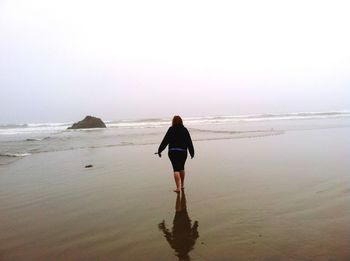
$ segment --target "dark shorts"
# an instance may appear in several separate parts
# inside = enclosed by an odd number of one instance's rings
[[[168,155],[173,167],[173,170],[176,171],[184,170],[185,163],[187,158],[187,151],[170,151],[169,150]]]

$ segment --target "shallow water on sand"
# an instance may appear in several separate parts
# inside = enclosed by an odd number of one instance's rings
[[[347,128],[288,132],[282,135],[245,139],[196,141],[196,159],[188,159],[185,189],[186,202],[172,192],[173,184],[170,163],[165,155],[161,160],[152,154],[158,146],[153,145],[92,148],[35,154],[5,166],[0,166],[0,260],[204,260],[350,260],[350,225],[350,193],[349,170],[350,140]],[[85,169],[85,164],[93,164],[93,168]]]

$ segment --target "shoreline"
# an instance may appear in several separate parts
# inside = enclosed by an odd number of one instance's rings
[[[350,125],[344,124],[343,125],[310,127],[291,129],[274,129],[274,128],[262,130],[250,130],[244,129],[231,130],[235,126],[230,125],[229,129],[225,130],[225,126],[215,126],[224,128],[224,130],[211,129],[206,126],[202,126],[198,128],[189,127],[190,132],[194,132],[193,142],[200,142],[212,140],[219,140],[250,139],[267,137],[277,135],[282,135],[293,132],[300,131],[311,131],[335,129],[343,129],[350,128]],[[0,166],[7,166],[17,161],[36,154],[57,151],[57,152],[70,150],[91,149],[95,149],[111,147],[137,146],[154,145],[158,145],[159,140],[165,129],[163,127],[155,130],[159,137],[146,142],[138,142],[122,141],[115,143],[86,146],[80,146],[72,148],[58,148],[53,147],[50,149],[45,149],[45,144],[46,140],[50,140],[50,138],[40,139],[24,138],[30,144],[34,144],[34,147],[30,147],[26,151],[16,152],[6,152],[0,153]],[[85,131],[89,132],[92,130],[87,130]],[[209,136],[213,133],[213,137]],[[83,132],[86,130],[79,130]],[[113,129],[109,131],[113,131]]]

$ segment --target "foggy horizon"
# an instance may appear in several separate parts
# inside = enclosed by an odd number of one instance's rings
[[[1,109],[0,124],[55,122],[76,122],[89,114],[107,120],[156,118],[169,118],[176,114],[185,117],[274,113],[343,111],[350,109],[350,36],[347,32],[350,19],[348,12],[350,4],[345,1],[294,1],[290,3],[275,1],[216,2],[200,1],[169,3],[162,1],[116,3],[112,1],[13,1],[0,1],[0,69]]]

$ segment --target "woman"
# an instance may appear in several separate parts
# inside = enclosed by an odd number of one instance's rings
[[[189,133],[187,129],[183,125],[181,117],[176,115],[177,116],[173,116],[172,125],[168,130],[160,145],[158,149],[158,154],[161,158],[161,152],[166,148],[167,144],[169,149],[168,155],[172,164],[174,172],[174,177],[176,185],[176,189],[173,191],[179,193],[180,189],[184,189],[185,169],[184,171],[185,162],[187,158],[187,149],[188,149],[192,159],[194,156],[194,150],[191,138]]]

